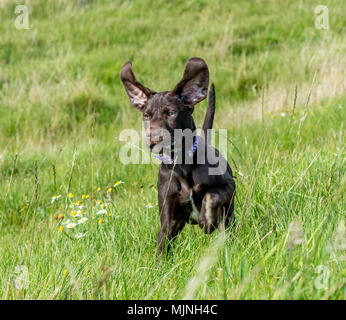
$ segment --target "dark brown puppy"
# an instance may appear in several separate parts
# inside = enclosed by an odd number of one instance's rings
[[[203,127],[204,137],[194,136],[192,141],[183,137],[179,146],[175,145],[176,141],[174,135],[176,129],[189,129],[195,135],[196,127],[192,115],[195,105],[206,98],[209,84],[209,72],[206,64],[201,58],[191,58],[186,65],[183,77],[173,90],[157,93],[137,82],[132,70],[131,62],[127,62],[121,69],[120,76],[122,82],[133,106],[142,112],[147,144],[152,152],[163,154],[165,146],[161,146],[164,139],[163,131],[171,133],[170,143],[175,149],[169,152],[171,161],[165,161],[161,163],[158,179],[158,195],[161,229],[158,235],[158,258],[160,259],[165,243],[165,237],[169,239],[167,253],[170,245],[187,222],[196,223],[208,233],[213,232],[222,222],[226,227],[231,219],[233,222],[234,198],[236,188],[231,169],[225,159],[209,143],[209,136],[206,140],[207,129],[211,129],[214,116],[215,105],[214,86],[210,88],[208,108]],[[204,157],[204,161],[197,160],[197,155]],[[210,169],[214,169],[213,174],[208,173]]]

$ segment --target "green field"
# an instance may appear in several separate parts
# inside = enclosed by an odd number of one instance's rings
[[[315,7],[321,3],[314,1],[212,1],[27,0],[22,2],[1,0],[0,7],[0,299],[342,299],[346,299],[345,239],[344,221],[346,180],[345,175],[346,64],[346,2],[342,0],[324,1],[329,10],[329,29],[315,28]],[[131,107],[119,78],[120,67],[130,59],[138,80],[156,91],[172,90],[182,74],[186,61],[193,56],[201,57],[208,63],[211,79],[216,89],[216,112],[214,129],[227,128],[229,140],[227,156],[236,177],[235,229],[206,235],[196,226],[187,225],[160,266],[156,268],[156,237],[160,227],[156,186],[159,163],[123,165],[118,158],[124,142],[119,141],[119,133],[126,128],[141,130],[141,114]],[[29,9],[29,29],[16,29],[16,4],[26,4]],[[89,219],[69,230],[63,221],[78,222],[70,205],[80,200],[86,207],[83,215]],[[206,110],[207,100],[195,107],[196,125],[201,127]],[[106,204],[106,213],[96,214],[103,207],[98,201]],[[62,196],[52,203],[54,195]]]

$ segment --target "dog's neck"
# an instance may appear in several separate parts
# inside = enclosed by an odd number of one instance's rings
[[[183,145],[182,143],[183,147],[182,150],[175,150],[173,149],[169,155],[165,153],[161,155],[154,155],[154,157],[158,159],[168,166],[171,170],[177,163],[181,166],[187,166],[185,165],[191,166],[195,161],[194,156],[197,150],[198,146],[198,139],[196,135],[194,135],[193,138],[192,145],[186,146],[185,144],[186,142],[184,138]],[[192,163],[186,163],[186,158],[187,156],[190,160],[192,157]]]

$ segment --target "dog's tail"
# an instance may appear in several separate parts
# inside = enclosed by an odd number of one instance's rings
[[[208,102],[208,106],[203,125],[203,131],[204,137],[207,143],[210,144],[210,140],[211,138],[209,134],[208,133],[208,129],[212,129],[214,119],[215,109],[215,91],[213,83],[212,82],[209,92]]]

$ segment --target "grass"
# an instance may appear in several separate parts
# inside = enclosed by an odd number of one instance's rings
[[[328,1],[330,30],[315,30],[314,25],[314,1],[258,1],[255,6],[249,1],[179,1],[175,3],[134,1],[27,1],[30,13],[30,30],[14,29],[14,2],[4,0],[0,5],[0,210],[0,299],[179,299],[184,297],[198,299],[346,299],[344,230],[345,156],[344,127],[346,96],[346,78],[344,1]],[[186,60],[193,56],[201,56],[207,61],[217,94],[217,110],[214,128],[227,128],[229,139],[228,158],[236,174],[237,190],[235,213],[237,224],[235,230],[205,235],[195,226],[186,226],[160,269],[156,269],[156,236],[159,229],[156,182],[158,165],[123,165],[118,156],[123,143],[118,140],[121,130],[127,128],[140,130],[140,115],[130,106],[119,79],[119,70],[124,61],[131,60],[138,79],[156,91],[172,88],[180,77]],[[55,219],[60,213],[72,221],[70,204],[78,200],[86,204],[88,221],[74,229],[59,231],[63,219]],[[201,125],[207,105],[205,101],[195,108],[196,123]],[[27,267],[28,281],[22,289],[17,285],[23,271],[18,266]],[[96,199],[108,204],[107,214],[95,215],[99,209]],[[85,234],[81,239],[73,238],[77,230]],[[52,204],[51,197],[58,194],[63,196]],[[119,179],[125,183],[113,187]],[[83,194],[89,194],[89,199],[81,199]],[[145,207],[151,201],[153,208]]]

